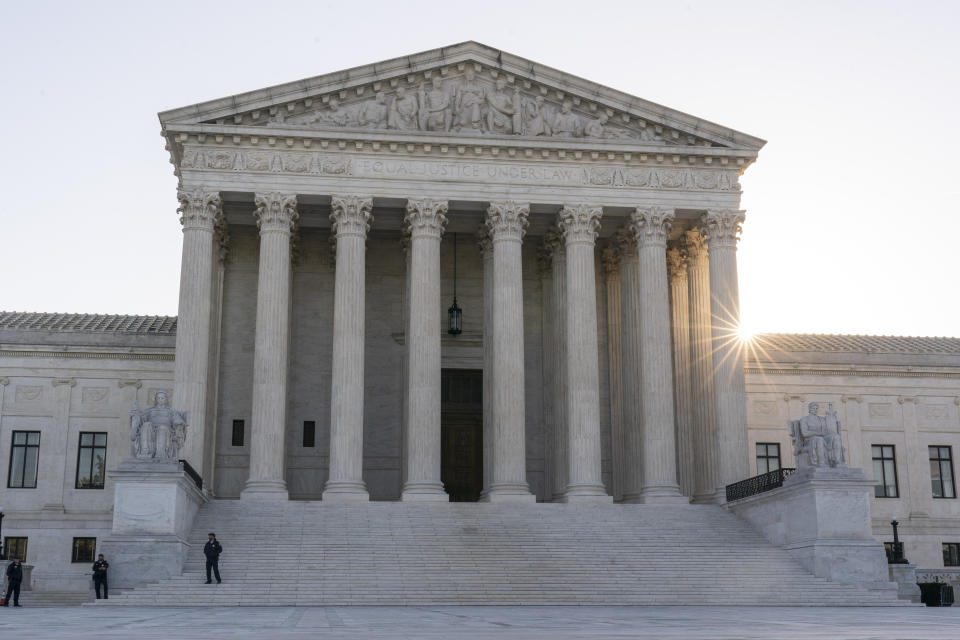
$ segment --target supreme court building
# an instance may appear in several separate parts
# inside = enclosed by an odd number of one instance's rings
[[[0,327],[0,442],[12,448],[0,499],[8,513],[2,532],[52,551],[72,536],[105,537],[114,514],[110,471],[130,456],[130,406],[150,406],[163,390],[188,423],[179,456],[201,476],[204,500],[262,501],[722,504],[726,485],[793,462],[786,420],[804,415],[807,401],[833,402],[841,409],[850,461],[873,473],[877,453],[901,456],[901,507],[875,517],[876,536],[885,540],[888,517],[898,515],[922,565],[939,568],[940,545],[960,543],[960,512],[952,501],[931,501],[927,447],[943,447],[952,478],[952,453],[960,444],[960,340],[894,341],[865,337],[765,336],[759,348],[746,347],[740,338],[736,248],[744,221],[739,178],[757,158],[763,140],[469,41],[453,46],[164,112],[159,117],[178,186],[183,242],[179,311],[176,318],[4,314]],[[72,461],[100,445],[82,433],[105,433],[100,468],[83,471],[98,492],[82,486]],[[70,563],[29,557],[53,580],[72,576]]]

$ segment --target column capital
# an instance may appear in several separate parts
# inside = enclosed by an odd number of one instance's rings
[[[636,227],[633,222],[627,222],[617,229],[614,235],[614,239],[620,250],[620,255],[621,259],[637,259],[637,240]]]
[[[365,238],[369,230],[373,218],[371,213],[372,209],[372,197],[349,195],[345,196],[332,196],[331,207],[332,212],[329,217],[332,224],[331,233],[336,236],[350,235],[359,236]]]
[[[492,201],[487,209],[486,222],[493,242],[503,239],[520,241],[525,234],[528,223],[529,205],[513,201]]]
[[[486,222],[482,222],[478,227],[477,232],[478,247],[482,257],[492,256],[492,239]]]
[[[426,199],[408,199],[406,207],[406,214],[404,218],[404,224],[409,228],[411,236],[430,236],[438,238],[442,236],[447,220],[445,214],[448,209],[448,202],[444,200]]]
[[[558,228],[554,228],[548,230],[544,236],[544,247],[550,254],[552,261],[564,257],[565,247],[562,233]]]
[[[181,215],[180,221],[185,231],[195,229],[212,231],[217,220],[222,214],[222,202],[219,192],[207,190],[201,186],[192,189],[182,188],[178,189],[177,196],[180,205],[177,210]]]
[[[685,250],[678,245],[673,245],[668,247],[666,255],[667,259],[668,277],[671,282],[682,282],[687,280],[687,275],[688,257]]]
[[[282,232],[290,235],[299,216],[297,209],[297,196],[282,194],[278,192],[255,194],[255,200],[256,209],[254,214],[261,236],[266,232]]]
[[[635,227],[637,242],[639,247],[652,246],[664,246],[672,228],[675,213],[670,209],[664,207],[654,206],[652,207],[639,207],[632,212],[630,217]]]
[[[608,244],[602,251],[602,264],[606,275],[611,275],[619,273],[620,253],[619,247],[613,244]]]
[[[695,229],[691,229],[684,232],[681,237],[681,242],[689,262],[696,262],[708,257],[708,249],[704,235],[699,231]]]
[[[706,236],[707,243],[711,247],[724,247],[735,248],[741,232],[741,226],[745,218],[745,212],[741,210],[727,209],[709,210],[701,216],[699,228],[702,234]]]
[[[567,245],[580,243],[594,245],[600,226],[600,220],[602,216],[602,207],[582,204],[564,206],[559,213],[559,226],[562,231]]]

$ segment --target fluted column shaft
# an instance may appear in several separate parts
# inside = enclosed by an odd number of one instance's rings
[[[631,216],[637,236],[640,267],[640,290],[641,304],[640,325],[642,378],[641,383],[643,430],[644,435],[641,500],[645,503],[684,503],[689,501],[679,493],[676,469],[676,451],[670,316],[666,258],[666,241],[672,227],[674,211],[660,207],[646,207],[635,210]]]
[[[494,264],[493,246],[487,225],[483,221],[478,230],[478,245],[481,253],[483,274],[483,344],[482,413],[482,450],[483,484],[482,497],[486,496],[493,481],[493,442],[494,438],[493,393],[493,328]]]
[[[694,459],[696,470],[694,503],[713,503],[719,499],[715,489],[719,484],[719,454],[716,437],[715,405],[710,304],[710,274],[708,249],[704,238],[696,229],[684,232],[683,241],[688,257],[688,288],[690,367],[690,380],[693,397],[692,408],[694,431]]]
[[[717,487],[718,494],[725,496],[725,485],[747,478],[749,474],[749,453],[747,449],[747,435],[745,397],[745,380],[743,351],[738,332],[740,321],[736,246],[744,216],[743,211],[733,210],[707,211],[701,218],[701,229],[705,232],[710,254],[710,294],[717,432],[720,458],[720,483]]]
[[[291,232],[298,216],[296,196],[277,193],[255,195],[257,221],[260,231],[260,245],[252,402],[250,475],[242,494],[243,498],[271,498],[286,499],[288,495],[284,475],[284,453],[287,388],[290,285]]]
[[[693,396],[690,377],[690,340],[687,260],[686,253],[678,247],[668,249],[667,257],[672,319],[675,405],[677,452],[677,472],[681,495],[692,496],[695,490],[695,473],[693,415]]]
[[[566,254],[563,236],[558,230],[551,230],[546,234],[545,242],[551,254],[551,274],[552,280],[551,303],[553,322],[553,348],[551,353],[553,360],[553,375],[552,384],[553,402],[552,427],[554,448],[553,455],[552,501],[561,501],[566,492],[568,472],[568,461],[567,457],[568,445],[567,411],[565,394],[567,373],[566,348]]]
[[[202,187],[192,190],[182,189],[178,191],[179,209],[183,231],[183,242],[175,358],[173,404],[185,413],[189,426],[181,455],[196,469],[204,470],[208,382],[210,364],[215,225],[222,214],[219,192],[206,192]]]
[[[630,221],[617,231],[616,238],[620,248],[622,335],[622,352],[621,373],[625,392],[623,398],[624,446],[627,461],[624,490],[622,500],[627,503],[637,503],[641,501],[643,458],[643,399],[641,391],[642,370],[640,325],[641,321],[641,305],[640,266],[635,227]]]
[[[365,244],[371,218],[372,199],[368,197],[347,196],[332,198],[332,231],[336,238],[336,262],[334,304],[329,475],[323,494],[324,501],[367,501],[369,497],[363,478],[364,345],[365,339]]]
[[[491,202],[486,220],[493,247],[493,363],[493,448],[492,481],[484,499],[491,502],[506,501],[535,501],[526,480],[525,429],[525,391],[522,272],[522,239],[526,229],[529,206],[514,202]]]
[[[594,248],[602,211],[600,207],[577,205],[563,208],[560,213],[560,224],[564,234],[566,253],[566,281],[567,285],[566,318],[567,367],[566,392],[568,431],[568,483],[564,498],[568,502],[593,501],[612,502],[602,482],[599,412],[599,365]]]
[[[606,246],[602,254],[602,261],[605,273],[606,306],[607,318],[607,341],[609,388],[612,470],[611,492],[615,501],[622,499],[628,462],[624,447],[623,417],[622,368],[621,282],[619,263],[619,249],[615,246]]]
[[[405,221],[410,231],[410,316],[407,340],[408,358],[407,397],[407,477],[402,494],[402,501],[445,501],[449,499],[443,488],[441,477],[441,356],[440,241],[446,222],[447,202],[423,199],[407,201]]]

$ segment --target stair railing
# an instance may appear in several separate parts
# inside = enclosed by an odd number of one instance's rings
[[[726,486],[726,501],[729,502],[746,498],[761,493],[769,491],[782,486],[785,478],[796,472],[796,468],[782,468],[749,478]]]
[[[191,466],[187,460],[181,459],[179,461],[181,467],[186,474],[193,480],[196,485],[198,490],[202,491],[203,487],[203,480],[199,473]]]

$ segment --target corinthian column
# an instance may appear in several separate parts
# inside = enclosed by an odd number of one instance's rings
[[[720,483],[717,488],[718,495],[725,495],[725,485],[747,478],[749,474],[749,453],[747,449],[747,434],[745,400],[745,381],[743,351],[738,332],[740,320],[736,247],[745,213],[738,210],[717,210],[708,212],[701,217],[701,231],[705,233],[709,249],[711,316],[717,432],[720,457]]]
[[[521,245],[527,223],[529,206],[514,202],[492,202],[488,208],[486,221],[493,247],[493,359],[492,363],[493,407],[493,446],[492,481],[483,500],[491,502],[512,501],[535,502],[535,497],[530,491],[526,479],[525,435],[525,391],[522,272]]]
[[[367,501],[369,497],[363,478],[363,432],[365,305],[365,243],[371,220],[372,199],[368,197],[347,196],[332,198],[332,231],[336,239],[336,262],[334,307],[329,477],[323,493],[323,501]]]
[[[666,258],[666,241],[673,224],[674,214],[672,210],[660,207],[637,208],[631,215],[637,236],[640,267],[640,290],[641,304],[640,325],[642,378],[641,383],[643,427],[644,432],[641,501],[645,503],[687,503],[687,499],[680,494],[676,471],[676,451],[670,316]]]
[[[493,321],[494,257],[492,241],[487,225],[484,221],[478,228],[478,245],[482,258],[483,280],[483,361],[482,394],[482,453],[483,479],[481,497],[485,497],[493,480],[493,368]]]
[[[174,401],[179,409],[185,412],[189,425],[181,455],[196,469],[208,474],[213,470],[204,468],[208,380],[210,358],[215,226],[222,215],[220,193],[206,191],[201,187],[192,190],[178,189],[179,211],[183,228],[183,240],[174,379]]]
[[[694,503],[711,503],[719,501],[721,497],[716,491],[719,484],[719,455],[716,438],[715,409],[711,323],[710,314],[710,279],[708,250],[704,237],[696,230],[687,230],[683,236],[683,245],[687,254],[690,364],[690,381],[693,400],[692,405],[695,476],[695,486],[693,499]]]
[[[407,472],[402,494],[402,501],[449,501],[441,481],[441,360],[440,241],[446,222],[447,201],[423,200],[408,200],[404,222],[410,231],[410,280],[409,330],[407,338],[408,360],[407,391]]]
[[[695,474],[696,468],[694,460],[693,399],[690,377],[689,314],[687,258],[685,251],[675,245],[667,250],[667,264],[669,281],[672,319],[673,351],[678,480],[681,493],[685,496],[692,496],[695,488]]]
[[[640,332],[641,308],[640,267],[635,226],[631,221],[617,230],[615,237],[620,250],[622,351],[621,368],[623,391],[623,439],[626,464],[622,502],[637,503],[641,502],[643,456],[643,425],[641,383],[642,378],[641,355],[641,336]]]
[[[565,502],[610,502],[613,498],[608,495],[602,482],[599,407],[598,335],[597,324],[594,247],[602,213],[601,208],[581,204],[561,209],[560,224],[565,239],[567,296],[566,305],[566,350],[567,370],[565,399],[567,404],[568,436],[568,483],[564,498]]]
[[[622,336],[621,313],[621,281],[619,265],[620,253],[616,246],[606,246],[602,253],[602,262],[605,274],[605,280],[607,323],[607,344],[611,432],[612,476],[612,492],[615,501],[622,499],[627,462],[624,449],[622,389]]]
[[[553,360],[552,392],[553,396],[552,430],[554,447],[552,464],[553,472],[549,493],[553,501],[561,501],[566,492],[568,472],[567,450],[568,446],[567,412],[565,395],[566,387],[566,253],[562,234],[558,230],[550,229],[545,236],[545,245],[551,256],[551,278],[552,282],[551,305],[553,321],[552,348],[551,353]]]
[[[252,400],[250,475],[241,497],[287,499],[288,494],[284,477],[284,455],[287,379],[291,257],[291,233],[298,217],[296,196],[273,193],[255,195],[255,215],[260,233],[260,245]]]

